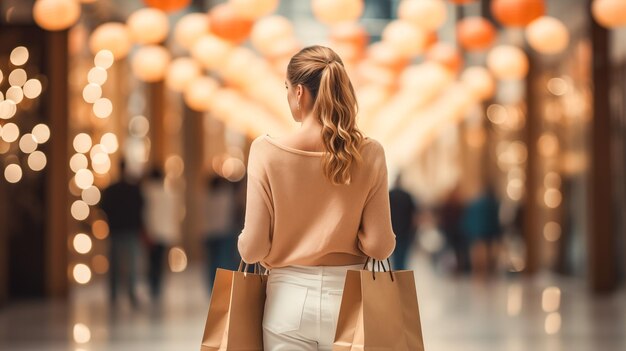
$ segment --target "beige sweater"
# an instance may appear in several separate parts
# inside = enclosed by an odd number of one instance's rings
[[[384,150],[378,142],[370,138],[365,139],[361,148],[363,162],[353,168],[351,185],[333,185],[323,173],[321,164],[323,152],[314,152],[294,149],[279,143],[266,134],[253,140],[250,151],[248,165],[248,181],[245,226],[239,237],[238,246],[242,259],[248,263],[261,262],[266,268],[277,268],[291,265],[320,266],[350,265],[364,262],[366,256],[381,260],[390,256],[395,246],[395,236],[392,230],[390,214],[387,173]]]

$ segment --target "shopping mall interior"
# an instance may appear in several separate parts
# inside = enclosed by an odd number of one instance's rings
[[[261,135],[282,136],[297,130],[287,102],[285,76],[290,58],[307,45],[329,46],[339,54],[357,93],[359,129],[384,147],[389,175],[392,217],[395,210],[392,192],[407,193],[412,202],[406,233],[397,232],[392,266],[414,271],[425,350],[432,351],[621,351],[626,350],[626,79],[626,0],[0,0],[0,350],[88,351],[103,350],[191,350],[200,348],[216,268],[236,269],[240,259],[236,247],[245,212],[247,158],[252,142]],[[113,212],[142,229],[120,236]],[[115,194],[110,190],[121,184],[127,187]]]

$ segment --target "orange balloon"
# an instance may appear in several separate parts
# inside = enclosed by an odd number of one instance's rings
[[[144,2],[147,6],[159,9],[168,12],[172,12],[176,11],[181,10],[189,6],[192,0],[144,0]]]
[[[448,43],[440,42],[431,47],[426,54],[426,59],[432,61],[436,62],[444,66],[453,72],[457,72],[463,65],[463,60],[459,52],[456,47]]]
[[[229,3],[222,3],[212,8],[209,13],[209,21],[210,31],[221,38],[237,44],[244,42],[250,34],[254,23],[254,21],[242,18],[236,12]]]
[[[491,11],[496,20],[498,20],[503,26],[520,27],[528,25],[529,23],[545,14],[545,4],[544,0],[494,0],[491,4]]]
[[[471,51],[483,50],[489,48],[495,39],[496,35],[496,30],[491,22],[484,18],[476,16],[477,17],[468,17],[458,22],[456,30],[458,43],[466,50]]]
[[[427,33],[426,38],[425,50],[427,50],[431,48],[432,46],[438,42],[438,35],[436,31],[432,31],[432,32]]]
[[[402,71],[410,61],[408,58],[402,56],[392,47],[390,45],[383,42],[377,42],[369,45],[367,52],[368,57],[375,63],[381,66],[383,66],[396,73]]]
[[[343,44],[350,44],[360,48],[365,48],[369,41],[369,35],[367,31],[363,26],[353,22],[345,22],[340,24],[339,24],[332,27],[329,34],[329,37],[331,41]]]

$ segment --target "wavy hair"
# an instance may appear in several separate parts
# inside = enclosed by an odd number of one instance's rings
[[[311,46],[303,49],[292,57],[287,68],[287,78],[292,85],[302,84],[310,93],[314,102],[313,107],[313,115],[317,117],[322,125],[321,134],[326,151],[323,160],[323,170],[327,178],[335,185],[349,184],[351,179],[350,171],[353,164],[361,161],[359,149],[364,137],[356,124],[356,117],[358,106],[354,90],[341,59],[332,49],[322,46]]]

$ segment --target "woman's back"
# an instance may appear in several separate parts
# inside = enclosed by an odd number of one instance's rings
[[[246,211],[246,224],[239,241],[239,249],[243,259],[248,262],[260,261],[266,266],[272,268],[295,265],[316,266],[350,265],[363,262],[365,256],[383,259],[390,255],[395,245],[394,235],[391,229],[385,158],[382,146],[376,140],[365,138],[359,150],[363,161],[353,164],[350,184],[334,185],[325,175],[322,168],[323,152],[301,150],[283,144],[265,134],[254,141],[250,151],[248,171],[248,206],[256,211]]]

